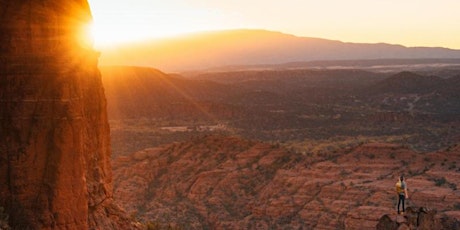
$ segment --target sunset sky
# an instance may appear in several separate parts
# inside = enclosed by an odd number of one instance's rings
[[[285,0],[281,1],[259,0],[124,0],[89,0],[95,21],[94,32],[96,47],[106,46],[124,42],[138,41],[153,38],[163,38],[188,33],[202,31],[249,28],[271,30],[306,37],[314,37],[351,42],[377,43],[381,42],[411,46],[433,46],[460,49],[460,0]]]

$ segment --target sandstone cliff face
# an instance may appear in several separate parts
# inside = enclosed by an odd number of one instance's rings
[[[106,105],[100,74],[97,68],[98,54],[82,42],[80,32],[91,19],[90,11],[86,0],[22,0],[18,1],[0,0],[0,197],[0,206],[4,207],[9,216],[10,225],[15,229],[77,229],[118,228],[129,222],[119,213],[119,209],[112,203],[112,177],[110,164],[109,129],[107,120]]]

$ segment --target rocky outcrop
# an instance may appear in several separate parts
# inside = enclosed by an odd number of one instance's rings
[[[109,128],[107,120],[106,103],[100,75],[97,66],[98,55],[82,38],[82,32],[91,19],[88,3],[84,0],[45,0],[41,1],[29,0],[14,1],[0,0],[0,82],[0,206],[5,208],[12,229],[104,229],[130,228],[129,221],[112,201],[112,176],[110,163]]]
[[[376,227],[377,230],[386,230],[409,229],[417,229],[421,230],[426,229],[426,230],[435,229],[460,229],[460,221],[452,217],[445,215],[435,215],[438,213],[434,210],[431,210],[427,208],[423,207],[418,208],[414,207],[409,207],[403,215],[392,215],[386,214],[381,217]]]
[[[186,142],[176,143],[139,151],[128,156],[116,158],[113,163],[114,171],[114,197],[122,201],[124,209],[147,222],[151,222],[157,226],[178,226],[187,229],[358,229],[375,229],[383,215],[390,213],[389,218],[396,216],[396,199],[394,186],[400,174],[406,174],[410,197],[407,202],[407,207],[415,207],[424,206],[437,211],[436,220],[440,214],[456,219],[459,205],[458,198],[459,193],[455,186],[460,182],[460,170],[455,162],[460,162],[460,155],[456,147],[441,152],[427,153],[418,153],[398,145],[370,143],[351,148],[324,152],[317,155],[302,155],[274,145],[234,137],[208,136]]]

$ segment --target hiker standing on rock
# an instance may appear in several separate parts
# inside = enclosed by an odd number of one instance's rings
[[[400,176],[399,180],[396,184],[396,191],[398,195],[398,202],[397,211],[399,215],[400,213],[400,206],[402,203],[402,213],[406,212],[405,211],[405,199],[407,199],[408,198],[407,185],[405,181],[404,180],[404,176]]]

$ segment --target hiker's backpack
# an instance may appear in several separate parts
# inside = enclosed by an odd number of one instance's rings
[[[403,194],[404,192],[404,190],[403,185],[401,181],[398,181],[395,186],[396,188],[396,192],[399,194]]]

